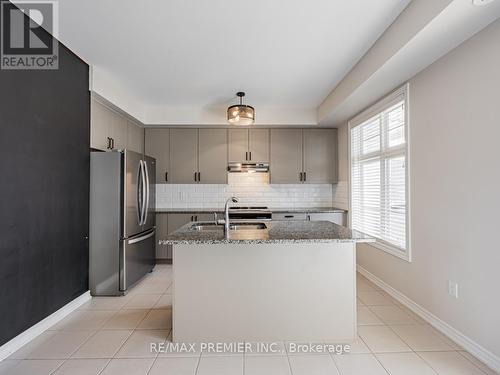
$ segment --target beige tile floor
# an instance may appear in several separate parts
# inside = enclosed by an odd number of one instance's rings
[[[215,354],[206,352],[188,353],[155,353],[150,351],[150,343],[163,343],[168,341],[171,329],[171,266],[161,264],[125,297],[95,298],[9,357],[0,364],[0,375],[11,375],[116,375],[120,374],[135,375],[223,375],[227,374],[266,375],[318,375],[323,374],[340,375],[491,375],[495,373],[367,280],[358,274],[358,308],[359,338],[351,343],[351,353],[342,355],[326,354],[298,354],[285,350],[272,354],[239,353]],[[287,343],[279,343],[280,348],[287,348]]]

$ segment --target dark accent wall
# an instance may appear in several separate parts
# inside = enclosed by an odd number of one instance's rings
[[[0,70],[0,346],[88,290],[88,243],[89,197],[89,160],[90,98],[88,87],[89,77],[88,66],[67,48],[59,43],[59,70]]]

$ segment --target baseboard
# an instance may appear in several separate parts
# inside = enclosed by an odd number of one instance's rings
[[[52,326],[60,321],[83,304],[91,299],[90,291],[87,291],[44,319],[23,332],[0,347],[0,362],[29,342],[38,336]]]
[[[357,271],[379,287],[430,324],[450,339],[462,347],[471,354],[480,360],[493,370],[500,372],[500,358],[442,320],[415,302],[399,291],[395,289],[385,282],[359,265],[357,265]]]

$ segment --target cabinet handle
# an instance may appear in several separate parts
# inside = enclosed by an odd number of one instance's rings
[[[114,149],[115,147],[115,145],[114,138],[111,138],[111,146],[112,144],[111,148]]]
[[[283,217],[288,218],[292,218],[295,216],[293,215],[286,215]]]
[[[198,172],[198,182],[201,182],[201,172]]]
[[[168,172],[169,171],[165,172],[165,181],[168,182]]]
[[[299,172],[299,179],[302,183],[303,179],[302,176],[302,172]]]
[[[303,177],[304,175],[303,179],[304,183],[307,179],[306,174],[306,172],[303,172]]]
[[[111,149],[111,138],[109,137],[107,137],[107,149]]]
[[[194,172],[194,181],[197,181],[197,174],[198,173]]]
[[[250,150],[249,155],[249,160],[252,160],[252,153]]]
[[[245,154],[245,160],[248,161],[248,150]]]

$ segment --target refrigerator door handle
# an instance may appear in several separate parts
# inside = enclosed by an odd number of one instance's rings
[[[142,164],[140,161],[137,176],[137,209],[139,225],[141,225],[142,221],[142,215],[143,217],[142,208],[143,204],[142,199],[143,192],[142,187],[142,175],[143,173],[142,168]]]
[[[140,237],[135,238],[128,240],[127,244],[129,244],[129,245],[137,243],[149,238],[155,235],[155,231],[154,229],[149,233]]]
[[[141,225],[144,225],[146,221],[147,210],[148,198],[147,199],[148,194],[147,173],[147,169],[146,164],[143,160],[142,162],[143,174],[143,211],[142,209],[143,215],[143,219]]]
[[[145,215],[146,193],[146,180],[145,172],[144,163],[141,159],[139,162],[140,163],[141,177],[141,218],[139,224],[139,225],[143,225],[145,221]]]
[[[145,224],[146,223],[149,209],[150,197],[150,184],[148,170],[147,166],[146,161],[143,161],[144,170],[145,174],[146,188],[146,202],[144,212],[144,217],[143,224]]]

